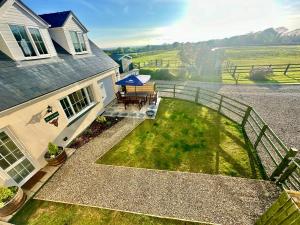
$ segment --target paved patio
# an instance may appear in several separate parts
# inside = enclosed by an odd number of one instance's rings
[[[126,118],[119,123],[76,151],[75,153],[37,194],[35,199],[91,206],[147,214],[151,215],[223,224],[253,224],[260,214],[264,212],[278,196],[278,189],[273,183],[262,181],[213,175],[164,171],[102,165],[95,164],[96,160],[137,126],[143,120]]]

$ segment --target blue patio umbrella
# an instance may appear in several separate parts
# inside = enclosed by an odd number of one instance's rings
[[[149,75],[129,75],[127,76],[121,80],[120,80],[115,83],[116,85],[127,86],[142,86],[147,82],[150,80],[151,76]]]

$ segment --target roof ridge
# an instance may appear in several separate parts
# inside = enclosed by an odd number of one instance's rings
[[[56,14],[63,13],[73,13],[72,10],[64,10],[66,11],[62,11],[54,12],[50,13],[38,14],[39,16],[48,15]]]

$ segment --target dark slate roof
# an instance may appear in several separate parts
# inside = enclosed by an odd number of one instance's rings
[[[38,15],[49,24],[51,25],[51,28],[60,27],[62,27],[69,16],[72,12],[70,11],[62,11],[64,12],[59,12],[46,14]]]
[[[55,45],[59,56],[48,59],[34,60],[18,62],[13,61],[0,51],[0,111],[2,111],[49,93],[90,77],[99,73],[107,71],[119,66],[99,48],[91,40],[90,43],[92,54],[84,55],[79,55],[73,56],[65,52],[56,42]]]

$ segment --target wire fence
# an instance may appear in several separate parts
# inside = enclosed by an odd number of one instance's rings
[[[300,168],[298,159],[294,159],[297,153],[297,150],[293,148],[288,148],[252,107],[246,104],[229,97],[223,95],[210,90],[203,89],[198,87],[176,84],[156,83],[156,88],[159,92],[161,97],[177,98],[194,102],[205,106],[219,112],[219,113],[240,125],[250,145],[255,158],[258,164],[263,170],[265,178],[267,178],[275,181],[286,188],[300,191]]]

